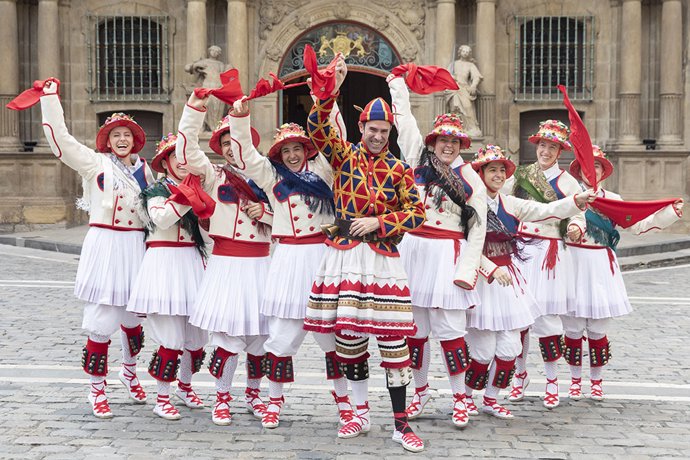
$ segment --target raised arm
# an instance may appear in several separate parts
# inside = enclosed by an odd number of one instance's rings
[[[233,152],[237,162],[237,169],[241,170],[247,177],[251,179],[263,190],[269,190],[274,186],[277,181],[273,167],[269,159],[258,152],[252,143],[251,134],[251,127],[249,109],[247,101],[237,101],[234,110],[230,117],[230,130],[233,147]]]
[[[387,79],[389,86],[392,102],[392,111],[396,114],[394,118],[396,127],[398,132],[398,144],[405,161],[413,167],[418,166],[420,155],[424,146],[424,142],[416,120],[411,110],[411,106],[409,98],[410,94],[406,84],[402,77],[396,77],[391,74]]]
[[[43,130],[52,151],[58,159],[87,179],[94,177],[102,170],[103,155],[96,152],[79,142],[69,133],[65,124],[63,109],[56,93],[46,93],[40,99],[41,105]],[[47,85],[43,92],[51,91]]]
[[[501,199],[503,200],[507,210],[521,221],[530,222],[539,222],[551,220],[560,220],[569,218],[578,214],[586,210],[589,197],[595,198],[592,192],[582,192],[576,195],[568,196],[562,199],[548,203],[542,203],[534,201],[520,199],[513,196],[502,196]]]
[[[187,104],[184,108],[183,113],[178,126],[178,140],[176,144],[176,156],[180,165],[184,166],[192,173],[200,176],[204,188],[208,191],[210,186],[212,186],[215,176],[215,171],[211,162],[200,147],[198,139],[198,134],[203,126],[204,119],[206,114],[205,101],[196,97],[193,92]]]
[[[682,212],[677,212],[673,205],[669,205],[630,227],[630,231],[638,235],[646,233],[653,230],[660,230],[665,228],[679,220],[682,216]]]
[[[332,125],[330,117],[335,101],[335,96],[328,99],[316,101],[310,112],[307,122],[307,128],[309,136],[316,147],[324,156],[335,169],[343,162],[343,156],[347,149],[347,141],[340,137],[338,130]]]

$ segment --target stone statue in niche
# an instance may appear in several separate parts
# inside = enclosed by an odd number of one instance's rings
[[[196,61],[185,66],[185,71],[196,76],[196,87],[213,88],[221,87],[220,74],[229,68],[226,64],[219,60],[222,51],[219,46],[213,45],[208,48],[208,57]],[[222,119],[225,113],[225,105],[219,100],[213,97],[209,97],[207,104],[207,112],[204,125],[204,130],[208,131],[212,131],[215,127],[218,121]]]
[[[472,49],[467,45],[461,45],[458,49],[458,58],[454,63],[453,75],[459,87],[459,90],[451,91],[446,101],[448,111],[457,113],[461,116],[466,133],[471,137],[481,137],[482,133],[478,123],[476,112],[475,103],[477,96],[477,88],[483,77],[472,58]]]

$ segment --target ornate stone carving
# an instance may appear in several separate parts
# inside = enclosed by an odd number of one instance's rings
[[[375,3],[383,7],[388,11],[395,13],[398,18],[406,25],[418,40],[423,39],[425,34],[424,24],[425,22],[425,15],[424,0],[405,0],[397,2],[395,8],[390,8],[390,2],[386,0],[371,0]]]
[[[405,62],[412,62],[416,60],[417,56],[417,49],[412,46],[408,46],[401,50],[400,49],[401,56]]]
[[[303,4],[308,2],[304,0],[262,0],[259,7],[259,22],[260,38],[264,41],[267,37],[269,32],[274,29],[272,27],[282,21],[285,16]]]
[[[345,2],[341,3],[340,3],[334,8],[333,13],[335,17],[339,19],[343,19],[347,18],[350,14],[350,12],[351,8],[349,4]]]
[[[282,53],[281,48],[276,45],[272,46],[266,50],[266,57],[271,60],[277,62],[279,61],[282,55]]]
[[[311,24],[311,21],[308,15],[296,15],[294,23],[297,28],[301,30],[307,29]]]
[[[377,16],[374,20],[374,24],[375,26],[378,31],[382,31],[386,29],[388,27],[389,23],[388,17],[385,15],[379,15],[381,16]]]

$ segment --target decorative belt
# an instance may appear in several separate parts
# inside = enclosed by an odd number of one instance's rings
[[[340,237],[348,239],[367,243],[376,242],[381,242],[394,241],[394,238],[388,237],[383,238],[379,236],[377,231],[373,231],[363,235],[354,236],[350,232],[350,228],[353,222],[354,221],[336,218],[334,223],[330,224],[322,224],[320,227],[323,233],[330,237]]]

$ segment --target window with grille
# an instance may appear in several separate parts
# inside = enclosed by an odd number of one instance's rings
[[[561,96],[556,87],[559,83],[567,87],[570,99],[575,100],[592,100],[594,51],[594,18],[590,16],[584,17],[563,17],[559,16],[533,17],[515,16],[515,101],[537,101],[560,100]]]
[[[94,34],[88,43],[89,53],[90,90],[92,100],[101,101],[136,100],[141,101],[169,101],[169,69],[168,16],[90,16]]]

